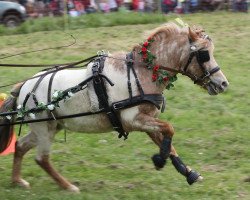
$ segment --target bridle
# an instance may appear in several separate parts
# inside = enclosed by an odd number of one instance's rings
[[[204,50],[200,49],[201,50],[191,52],[188,60],[183,70],[182,74],[186,75],[191,78],[194,82],[195,84],[199,83],[202,85],[206,85],[211,81],[210,78],[208,82],[207,83],[205,79],[210,77],[212,75],[220,70],[220,68],[221,67],[217,66],[210,70],[210,71],[205,68],[204,63],[209,61],[210,59],[209,51],[208,50]],[[194,57],[196,57],[198,63],[201,70],[202,70],[203,74],[199,77],[196,76],[196,75],[188,73],[188,68]]]
[[[187,76],[193,80],[194,82],[194,84],[199,84],[203,86],[204,86],[210,83],[212,81],[209,79],[207,80],[209,77],[220,70],[220,68],[221,67],[217,66],[210,70],[207,70],[204,65],[204,63],[209,61],[210,59],[209,51],[200,49],[201,50],[193,51],[191,52],[187,62],[183,69],[181,66],[179,70],[178,70],[163,66],[160,66],[161,69],[166,70],[171,72],[180,73],[183,75]],[[194,57],[196,57],[199,66],[203,73],[200,77],[198,77],[195,75],[188,72],[188,68]]]

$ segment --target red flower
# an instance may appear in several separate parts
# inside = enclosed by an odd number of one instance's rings
[[[169,78],[168,77],[164,77],[163,79],[165,82],[169,80]]]
[[[147,51],[148,50],[144,47],[142,47],[141,51],[143,52],[141,53],[146,53]]]
[[[156,81],[158,76],[156,75],[158,74],[153,74],[152,77],[152,81]]]
[[[159,65],[155,65],[153,68],[153,71],[156,72],[159,70]]]
[[[150,37],[149,36],[147,40],[150,41],[153,39]]]
[[[143,45],[145,47],[147,47],[149,44],[146,40]]]
[[[148,56],[146,55],[148,54],[143,54],[143,58],[142,56],[143,60],[146,60]]]

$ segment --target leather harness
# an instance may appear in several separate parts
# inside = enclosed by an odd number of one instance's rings
[[[109,103],[106,85],[109,84],[112,86],[115,85],[103,74],[102,74],[106,57],[105,55],[96,57],[92,61],[92,76],[83,81],[77,85],[62,92],[65,96],[69,91],[76,93],[86,88],[86,84],[92,81],[96,95],[97,95],[99,104],[99,111],[95,112],[78,113],[73,115],[61,116],[55,117],[51,111],[53,117],[49,117],[44,119],[26,120],[23,118],[18,122],[11,123],[12,125],[16,124],[20,124],[19,135],[20,133],[22,124],[27,123],[33,123],[43,121],[49,121],[55,119],[60,119],[78,117],[85,116],[93,114],[97,114],[105,112],[109,120],[112,125],[113,129],[119,133],[118,137],[121,138],[127,139],[129,133],[125,131],[122,125],[120,118],[119,110],[128,108],[136,106],[143,103],[151,103],[159,109],[162,107],[162,112],[165,107],[165,100],[162,94],[145,94],[138,78],[135,70],[133,64],[133,54],[129,53],[126,57],[127,71],[127,84],[128,88],[129,98],[120,101]],[[39,103],[36,97],[35,92],[46,75],[47,76],[49,74],[51,69],[47,72],[40,76],[38,80],[31,91],[26,96],[22,106],[25,108],[26,104],[30,97],[32,97],[34,102],[37,107]],[[51,99],[51,90],[53,81],[56,74],[57,70],[53,71],[49,81],[48,88],[48,97],[47,95],[48,104],[53,103]],[[133,76],[134,76],[137,88],[140,94],[136,96],[132,96],[131,74],[131,70]],[[16,114],[17,111],[6,113],[2,113],[3,116],[10,114]],[[34,108],[32,112],[39,112],[39,108]],[[6,124],[1,124],[2,127]]]
[[[134,68],[133,65],[133,56],[130,52],[127,56],[127,78],[128,78],[127,82],[128,86],[129,98],[117,102],[113,102],[110,106],[109,104],[108,97],[106,89],[105,82],[100,75],[102,72],[104,67],[105,57],[100,57],[94,60],[92,68],[93,76],[93,83],[96,95],[97,95],[100,109],[104,109],[104,111],[107,115],[113,127],[113,129],[119,133],[118,137],[121,138],[127,139],[129,133],[125,131],[120,120],[120,117],[118,112],[119,110],[131,107],[136,106],[143,103],[150,103],[154,105],[159,109],[161,108],[161,104],[164,103],[164,98],[162,94],[145,94],[142,88]],[[131,70],[136,81],[136,85],[140,93],[141,94],[137,96],[133,96],[132,93],[131,78],[130,74]]]

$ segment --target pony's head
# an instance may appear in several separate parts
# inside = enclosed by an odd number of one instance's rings
[[[139,58],[142,62],[142,66],[153,71],[152,80],[154,82],[160,82],[159,86],[166,86],[166,89],[173,85],[172,82],[176,80],[175,74],[180,73],[191,78],[194,82],[194,83],[199,85],[206,89],[210,95],[216,95],[226,90],[229,84],[226,78],[219,67],[213,55],[214,47],[212,40],[206,35],[202,29],[183,27],[182,28],[173,23],[167,23],[153,30],[146,41],[143,44],[135,46],[134,49],[140,56]]]
[[[225,76],[219,67],[213,55],[214,47],[212,40],[206,35],[202,29],[194,29],[188,28],[189,48],[189,54],[188,52],[189,57],[182,71],[185,75],[189,76],[195,83],[201,86],[208,91],[209,95],[217,95],[217,94],[225,91],[229,84],[229,83]]]

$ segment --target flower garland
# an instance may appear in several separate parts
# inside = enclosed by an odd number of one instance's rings
[[[43,102],[39,102],[36,107],[29,109],[27,109],[21,105],[18,105],[17,108],[17,113],[16,115],[17,119],[22,120],[26,116],[30,117],[32,119],[36,119],[36,115],[34,114],[44,111],[52,111],[57,107],[59,107],[59,102],[63,100],[65,101],[69,98],[70,98],[75,95],[74,94],[72,91],[68,91],[64,92],[65,91],[56,90],[52,95],[52,100],[50,103],[46,104]],[[12,115],[8,115],[5,117],[9,120],[13,119],[12,118]]]
[[[142,57],[142,61],[145,63],[145,67],[153,71],[152,77],[152,81],[154,82],[157,81],[160,83],[164,83],[168,82],[166,89],[169,89],[174,86],[173,83],[173,82],[177,80],[177,76],[176,75],[172,76],[165,70],[160,69],[160,66],[155,64],[154,64],[156,57],[157,56],[153,55],[149,49],[149,48],[154,40],[154,39],[150,37],[142,44],[141,45],[141,49],[139,52],[139,53]]]

